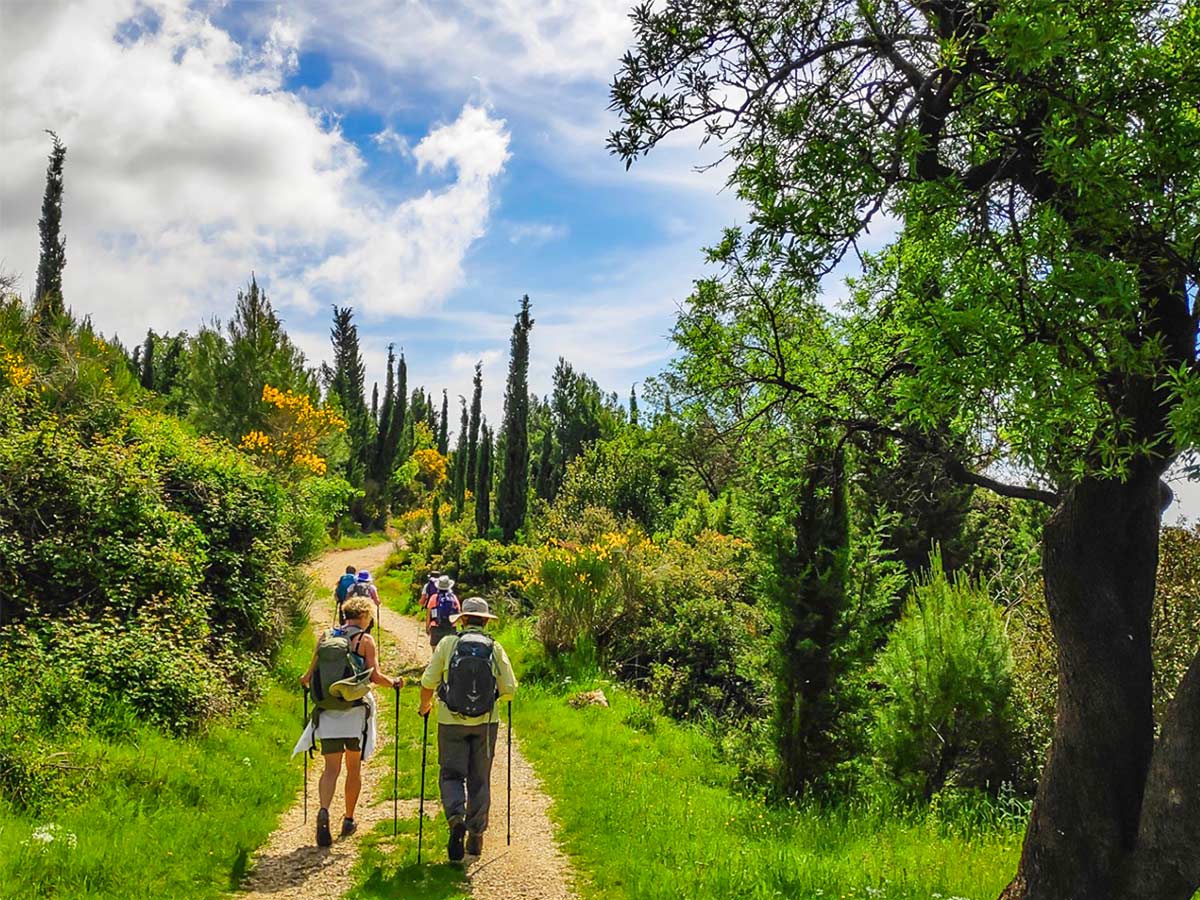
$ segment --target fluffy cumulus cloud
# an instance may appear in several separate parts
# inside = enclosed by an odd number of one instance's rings
[[[228,306],[228,296],[252,268],[269,269],[277,302],[311,308],[319,301],[349,298],[369,315],[406,314],[436,307],[463,280],[462,258],[487,225],[496,180],[508,158],[507,126],[484,105],[466,105],[456,119],[434,127],[412,150],[413,164],[437,186],[389,203],[370,187],[361,153],[324,114],[282,86],[296,64],[301,25],[277,15],[254,46],[241,44],[188,3],[90,0],[76,4],[6,3],[0,35],[0,151],[6,163],[0,176],[0,237],[4,267],[22,274],[28,289],[37,256],[36,228],[49,140],[42,129],[54,128],[67,145],[65,232],[69,251],[64,290],[105,329],[179,328]]]

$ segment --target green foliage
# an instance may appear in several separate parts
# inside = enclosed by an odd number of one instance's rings
[[[305,364],[305,356],[288,336],[269,299],[253,277],[245,290],[239,290],[233,316],[223,328],[219,321],[203,327],[190,343],[186,355],[186,391],[191,420],[205,433],[222,436],[235,443],[252,430],[266,430],[267,407],[262,402],[264,386],[269,385],[281,391],[290,391],[317,399],[316,373]],[[153,378],[157,387],[157,370]]]
[[[63,665],[52,665],[37,674],[56,682],[36,694],[20,694],[21,699],[53,702],[59,691],[66,691],[53,739],[22,730],[17,764],[24,766],[15,805],[0,798],[0,885],[19,886],[22,896],[33,898],[69,897],[84,900],[123,900],[130,897],[218,898],[239,881],[247,857],[276,827],[280,812],[293,801],[299,786],[299,761],[287,758],[296,733],[299,700],[293,685],[312,648],[293,641],[281,657],[263,701],[245,707],[235,721],[210,727],[201,735],[181,740],[136,720],[121,703],[88,707],[89,685]],[[0,735],[0,780],[13,778],[11,747]],[[0,729],[26,708],[6,704]],[[76,711],[87,716],[88,732],[76,717]],[[9,668],[0,664],[0,679]]]
[[[612,439],[592,443],[570,464],[549,517],[548,528],[553,532],[558,521],[576,518],[588,507],[605,508],[618,517],[630,519],[651,534],[669,527],[668,512],[675,498],[677,471],[677,463],[670,455],[664,454],[651,434],[628,429]]]
[[[552,796],[564,847],[586,876],[580,894],[597,898],[716,898],[839,897],[887,900],[925,900],[937,896],[991,900],[1008,881],[1020,846],[1020,825],[1002,815],[987,816],[984,800],[971,809],[947,809],[934,815],[908,814],[881,804],[828,807],[767,804],[736,789],[736,768],[720,757],[702,731],[654,714],[644,703],[611,683],[602,684],[611,707],[571,709],[556,686],[530,684],[526,679],[517,705],[517,726],[523,748]],[[514,658],[523,652],[512,641],[510,629],[500,637]],[[571,691],[596,685],[571,681]]]
[[[929,573],[918,581],[900,619],[873,668],[873,675],[883,688],[883,696],[873,712],[872,747],[882,766],[902,790],[927,798],[949,784],[998,790],[1001,782],[1013,778],[1012,655],[1001,617],[988,595],[961,577],[951,581],[943,571],[940,555],[933,554]]]
[[[40,253],[33,298],[37,315],[43,323],[48,323],[64,313],[64,301],[62,293],[62,274],[66,264],[65,238],[61,236],[62,209],[64,184],[63,175],[66,148],[55,132],[47,131],[52,140],[52,149],[47,167],[41,217],[39,221]]]
[[[497,492],[496,505],[498,523],[505,541],[512,542],[524,527],[527,509],[529,448],[528,443],[529,395],[528,389],[529,333],[534,323],[529,314],[530,307],[529,298],[524,296],[513,329],[510,352],[510,363],[505,395],[503,424],[504,440],[503,466]]]

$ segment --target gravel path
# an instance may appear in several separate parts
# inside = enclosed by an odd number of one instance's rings
[[[516,743],[513,747],[512,846],[505,846],[505,796],[507,776],[506,726],[502,724],[492,778],[493,791],[492,822],[481,858],[468,857],[466,871],[474,900],[564,900],[575,897],[573,869],[557,844],[549,816],[550,800]],[[321,766],[319,759],[310,764],[309,824],[304,824],[302,796],[285,814],[278,828],[255,856],[239,897],[257,900],[325,900],[346,895],[353,886],[351,873],[358,854],[356,838],[336,839],[343,799],[340,784],[331,809],[335,838],[333,848],[315,847],[316,782]],[[380,625],[392,640],[385,639],[382,654],[383,669],[389,672],[427,662],[431,653],[418,621],[383,608]],[[364,769],[363,788],[356,815],[362,834],[370,831],[376,822],[391,817],[391,804],[373,801],[390,793],[387,766],[377,763]],[[323,585],[332,585],[349,563],[365,569],[379,567],[393,548],[387,543],[359,550],[329,552],[309,568]],[[327,626],[333,602],[323,595],[310,611],[315,630]],[[392,714],[383,714],[379,722],[381,744],[390,737]],[[410,817],[416,812],[417,800],[401,801],[401,816]],[[426,815],[441,815],[436,803],[426,803]],[[436,779],[436,760],[430,760],[430,775]],[[435,862],[444,848],[430,848]],[[390,712],[390,698],[384,698],[383,709]]]

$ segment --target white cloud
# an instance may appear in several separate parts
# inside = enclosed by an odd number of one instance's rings
[[[359,152],[321,112],[282,88],[282,79],[296,64],[300,30],[292,21],[274,17],[258,50],[249,50],[181,0],[140,5],[131,0],[69,4],[6,4],[0,41],[0,153],[6,161],[0,177],[0,242],[6,249],[6,263],[29,278],[37,262],[37,222],[48,144],[43,128],[55,128],[68,146],[64,216],[68,264],[63,282],[67,301],[92,314],[100,327],[134,335],[150,324],[158,328],[189,327],[227,303],[252,268],[270,268],[269,286],[276,303],[311,308],[321,299],[347,300],[370,314],[409,313],[434,307],[463,281],[462,258],[486,227],[495,179],[508,158],[506,125],[481,106],[467,105],[456,120],[431,130],[413,151],[420,171],[443,175],[438,186],[388,207],[364,184],[365,166]],[[151,8],[158,26],[115,39],[120,25]]]
[[[402,156],[407,156],[411,154],[411,148],[407,139],[389,126],[371,136],[371,140],[378,146]]]
[[[510,223],[507,227],[509,241],[514,244],[526,244],[538,246],[554,240],[562,239],[567,235],[569,230],[565,224],[557,223],[531,222]]]

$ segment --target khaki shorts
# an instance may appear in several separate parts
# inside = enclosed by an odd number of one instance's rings
[[[322,755],[341,753],[346,751],[357,752],[361,752],[361,738],[322,738],[320,741],[321,751]]]

